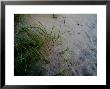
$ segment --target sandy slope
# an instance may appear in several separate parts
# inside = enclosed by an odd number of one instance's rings
[[[79,14],[81,15],[70,14],[72,15],[64,14],[59,14],[58,13],[57,18],[53,18],[52,15],[48,15],[31,15],[30,19],[29,17],[28,19],[28,23],[30,24],[34,24],[37,22],[35,21],[39,21],[50,31],[52,30],[60,34],[62,38],[62,43],[55,46],[53,51],[51,55],[49,55],[49,59],[47,59],[51,62],[48,64],[43,65],[44,68],[43,75],[69,75],[69,76],[73,75],[77,76],[90,75],[97,75],[97,15],[93,14],[89,15],[90,14],[83,15]],[[68,50],[64,53],[62,52],[66,50],[66,49]]]

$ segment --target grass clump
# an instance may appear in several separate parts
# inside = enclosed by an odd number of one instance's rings
[[[48,55],[51,53],[54,46],[57,41],[60,37],[61,36],[54,34],[56,33],[51,32],[49,33],[45,27],[38,21],[39,22],[33,25],[29,24],[26,23],[25,18],[24,20],[25,15],[20,15],[18,14],[14,16],[14,24],[15,22],[14,27],[14,74],[17,75],[25,76],[29,74],[33,65],[40,62],[41,64],[45,62],[45,63],[49,63],[48,59]],[[37,66],[36,71],[37,74],[35,75],[41,75],[41,70],[38,69],[42,69],[42,65],[39,66]]]

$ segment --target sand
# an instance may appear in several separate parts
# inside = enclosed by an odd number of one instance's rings
[[[59,75],[70,76],[96,76],[97,74],[97,15],[95,14],[57,14],[57,15],[55,14],[56,17],[54,19],[52,14],[44,14],[46,15],[36,14],[38,15],[33,14],[30,18],[27,18],[28,24],[36,24],[38,20],[39,21],[42,23],[49,32],[53,30],[56,34],[57,33],[61,35],[61,43],[57,45],[53,48],[53,52],[48,56],[49,63],[42,66],[44,69],[42,73],[42,75],[47,76]],[[66,52],[64,53],[62,52],[66,50]]]

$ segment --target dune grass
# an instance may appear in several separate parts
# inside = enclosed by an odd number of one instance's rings
[[[55,44],[58,40],[60,37],[59,33],[57,36],[54,32],[51,31],[50,34],[45,27],[38,21],[39,22],[33,25],[29,24],[26,23],[24,19],[25,15],[21,15],[17,14],[18,15],[14,15],[14,74],[20,76],[24,76],[28,75],[33,65],[33,63],[39,63],[39,61],[42,61],[46,63],[49,63],[48,57],[51,53]],[[38,74],[36,75],[40,75],[41,73],[42,65],[38,65],[36,69],[38,69],[37,72]]]

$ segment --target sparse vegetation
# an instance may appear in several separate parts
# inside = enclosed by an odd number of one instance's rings
[[[14,75],[17,76],[92,76],[97,75],[97,28],[96,30],[97,24],[97,15],[93,15],[63,14],[58,14],[52,13],[54,14],[15,14],[14,17]]]
[[[35,64],[40,62],[38,61],[48,63],[49,63],[48,59],[48,55],[51,53],[52,49],[57,42],[60,37],[59,33],[57,36],[55,33],[51,32],[47,32],[46,28],[38,21],[39,22],[35,25],[27,25],[25,21],[23,19],[24,16],[22,15],[15,15],[15,27],[14,31],[15,29],[14,36],[14,56],[15,60],[14,61],[15,75],[28,75],[33,65],[33,63]],[[42,66],[42,62],[40,66],[37,65],[37,71],[38,75],[41,74],[41,70],[40,70]]]

